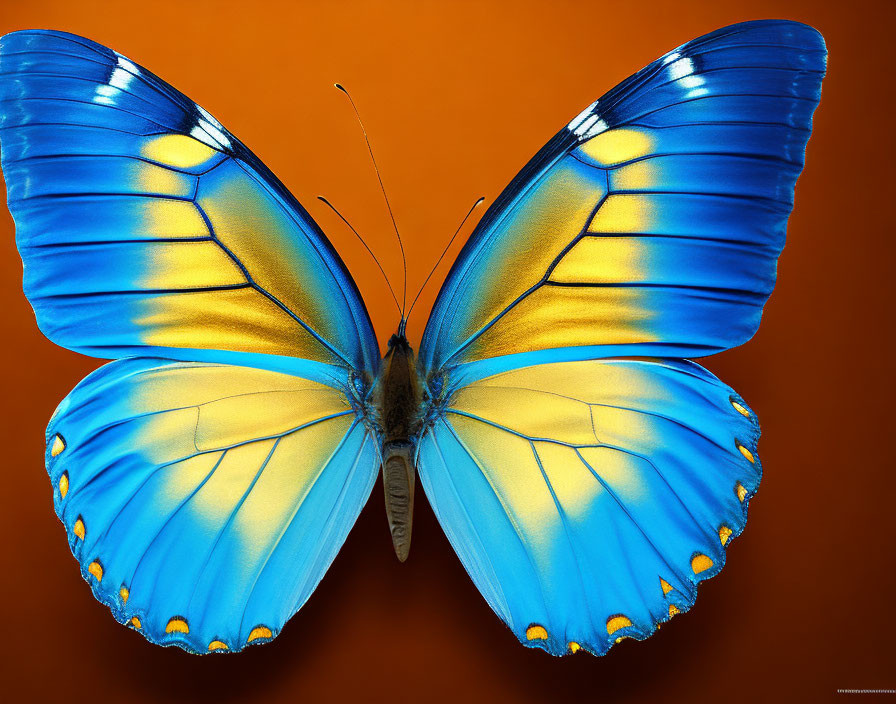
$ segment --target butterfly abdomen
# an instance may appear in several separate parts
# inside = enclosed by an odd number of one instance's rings
[[[413,462],[415,433],[421,397],[420,384],[413,353],[405,337],[396,335],[389,340],[389,350],[384,361],[382,375],[379,381],[377,399],[383,435],[382,458],[383,481],[386,510],[395,551],[399,561],[405,561],[410,550],[414,490],[416,470]]]

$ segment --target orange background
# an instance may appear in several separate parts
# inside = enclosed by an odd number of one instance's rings
[[[58,401],[97,363],[56,347],[40,336],[20,289],[21,271],[8,212],[0,214],[0,303],[4,322],[2,544],[0,682],[8,701],[346,701],[655,701],[840,700],[835,689],[896,687],[893,598],[892,261],[893,141],[892,2],[669,2],[302,2],[2,2],[0,32],[36,27],[69,30],[109,45],[162,76],[211,111],[262,158],[319,220],[357,280],[383,341],[396,325],[394,308],[379,275],[358,242],[314,196],[323,193],[363,232],[397,282],[401,264],[357,125],[334,80],[348,85],[365,118],[407,246],[410,290],[415,291],[467,208],[480,194],[491,200],[541,145],[592,100],[666,50],[725,24],[754,18],[787,17],[814,24],[826,36],[831,62],[774,292],[756,339],[707,363],[755,407],[762,422],[765,477],[745,535],[734,544],[725,572],[702,587],[696,608],[644,643],[625,642],[604,659],[583,655],[560,659],[523,648],[492,613],[467,577],[420,493],[411,558],[401,566],[392,554],[379,485],[322,585],[275,642],[237,656],[201,658],[154,646],[116,623],[81,580],[53,511],[42,460],[44,424]],[[428,307],[458,248],[458,241],[423,297],[409,334],[416,345]]]

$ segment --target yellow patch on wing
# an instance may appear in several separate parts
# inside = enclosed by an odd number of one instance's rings
[[[239,505],[244,494],[258,472],[270,455],[277,441],[275,437],[239,445],[227,450],[201,489],[193,497],[188,505],[187,510],[202,529],[212,530],[217,526],[224,525],[233,511],[233,507]],[[170,481],[176,484],[179,480],[173,476]]]
[[[551,442],[536,442],[535,446],[546,478],[558,501],[563,508],[563,512],[570,521],[585,520],[600,497],[606,495],[603,486],[581,460],[574,449]],[[612,470],[601,463],[600,470],[602,478],[605,471],[612,474]],[[584,457],[590,464],[594,458],[590,456]],[[627,480],[627,476],[621,476],[622,484]],[[585,455],[589,450],[584,448],[581,453]],[[554,520],[559,520],[555,510]],[[620,478],[617,474],[614,478]]]
[[[86,528],[83,519],[79,516],[76,521],[73,527],[73,532],[79,539],[84,540],[86,533]]]
[[[583,237],[564,255],[551,274],[550,281],[561,283],[609,284],[617,283],[633,284],[649,280],[649,251],[642,238],[634,237]]]
[[[122,586],[119,591],[119,595],[123,602],[127,602],[129,598],[129,592],[128,587]]]
[[[645,466],[644,460],[608,447],[598,447],[596,448],[583,448],[579,451],[582,457],[601,479],[605,483],[625,502],[635,502],[641,499],[647,490],[643,477]],[[599,435],[605,426],[597,424]]]
[[[528,641],[539,640],[548,640],[548,634],[545,628],[541,625],[533,624],[528,627],[526,631],[526,637]]]
[[[295,433],[284,436],[234,518],[233,527],[240,539],[242,559],[251,564],[269,551],[271,536],[277,534],[281,526],[285,525],[315,481],[336,447],[335,438],[343,437],[353,422],[353,417],[345,415],[315,424]],[[217,470],[227,461],[226,457]]]
[[[669,606],[668,613],[670,618],[680,613],[680,609],[676,606],[674,604],[670,604]]]
[[[102,580],[104,572],[102,565],[99,561],[94,561],[89,564],[88,568],[88,572],[95,577],[98,581]]]
[[[180,633],[189,634],[189,625],[185,618],[177,616],[170,619],[165,628],[166,633]]]
[[[136,629],[140,629],[142,628],[142,624],[139,618],[135,616],[130,619],[129,624]]]
[[[267,423],[266,435],[280,429],[276,425],[280,417],[290,415],[289,426],[313,420],[303,416],[311,411],[300,404],[309,397],[301,394],[294,398],[271,397],[278,405],[260,417],[241,417],[247,428],[238,428],[239,414],[259,411],[251,402],[245,408],[235,403],[232,418],[225,418],[220,408],[207,420],[200,414],[196,432],[198,446],[219,447],[242,440],[223,454],[210,452],[184,461],[179,471],[166,477],[163,489],[165,496],[176,497],[214,470],[190,502],[188,510],[198,525],[212,529],[228,520],[236,504],[242,503],[233,520],[232,527],[240,546],[241,557],[248,565],[269,548],[270,535],[275,535],[313,485],[335,448],[334,439],[345,435],[353,421],[353,416],[343,415],[318,422],[280,437],[249,441],[257,423]],[[327,410],[341,411],[344,402],[333,394],[329,402],[340,404],[334,409],[319,407],[316,412],[325,415]],[[243,499],[246,489],[251,485],[253,490]],[[217,426],[210,421],[216,417],[220,421]]]
[[[601,133],[580,145],[577,149],[600,166],[611,166],[642,157],[651,153],[654,143],[653,137],[647,130],[640,128],[616,128]]]
[[[570,159],[556,165],[527,195],[524,207],[511,208],[497,230],[497,244],[476,261],[475,270],[482,273],[481,282],[468,304],[456,314],[460,338],[472,335],[525,291],[542,279],[553,261],[585,228],[595,206],[606,193],[605,175]]]
[[[693,556],[691,563],[691,567],[694,574],[699,574],[711,568],[714,564],[711,558],[704,554],[698,553]]]
[[[51,456],[55,457],[62,453],[65,449],[66,445],[62,437],[58,434],[56,434],[53,439],[50,452]]]
[[[621,444],[632,432],[648,439],[653,432],[641,416],[610,407],[619,388],[635,396],[655,397],[657,393],[644,375],[618,365],[606,364],[596,368],[588,362],[569,362],[522,368],[483,379],[458,391],[452,399],[451,408],[492,422],[533,440],[543,470],[566,514],[573,519],[584,515],[603,492],[601,479],[625,500],[639,501],[646,490],[643,471],[649,470],[640,459],[607,447],[592,447],[598,443]],[[476,428],[479,423],[450,415],[450,420],[486,467],[507,467],[504,473],[511,477],[531,476],[524,486],[542,485],[546,482],[533,458],[531,445],[501,430]],[[557,522],[557,512],[548,491],[522,496],[512,479],[505,494],[500,479],[494,484],[504,497],[518,497],[522,518],[532,516],[552,526]],[[512,456],[502,456],[505,441],[518,448]],[[587,364],[589,385],[582,387],[583,369]],[[581,459],[575,449],[546,440],[557,441],[580,447]],[[542,526],[534,525],[531,529],[536,536],[545,533]],[[463,429],[470,427],[469,437]]]
[[[637,194],[611,194],[598,210],[588,227],[588,233],[624,234],[648,232],[655,216],[654,207],[650,198]]]
[[[155,164],[144,162],[134,162],[128,166],[123,175],[125,179],[132,179],[137,190],[148,194],[174,197],[184,199],[192,197],[197,181],[196,177],[169,169]]]
[[[269,639],[273,637],[272,631],[268,628],[264,626],[255,626],[250,633],[247,640],[247,644],[256,640],[265,639]]]
[[[314,384],[315,388],[273,390],[228,397],[200,405],[195,436],[197,447],[201,450],[235,445],[250,439],[283,434],[297,427],[321,418],[350,410],[351,406],[343,393],[321,384]],[[308,438],[310,428],[301,432]]]
[[[646,190],[658,184],[662,184],[668,177],[654,159],[643,159],[612,170],[610,175],[612,190]]]
[[[755,463],[755,459],[753,453],[747,448],[739,442],[736,443],[737,448],[746,459],[751,463]]]
[[[543,349],[606,344],[643,343],[655,341],[656,337],[650,325],[656,314],[649,307],[644,292],[631,287],[593,287],[543,286],[524,298],[469,346],[469,358],[478,359]]]
[[[231,365],[211,364],[198,367],[186,364],[173,367],[159,363],[159,367],[146,372],[143,376],[146,392],[140,399],[142,412],[152,412],[181,407],[198,406],[208,411],[247,401],[254,403],[259,398],[273,398],[280,392],[310,393],[321,392],[329,397],[332,409],[343,410],[349,407],[344,395],[323,384],[298,377],[293,377],[268,370],[240,367],[237,374]],[[303,423],[303,419],[315,417],[303,411],[305,406],[320,408],[320,403],[313,398],[293,399],[278,398],[266,408],[256,407],[249,410],[269,413],[274,407],[284,403],[297,406],[293,411],[297,426]],[[220,422],[224,414],[211,414],[212,422]],[[228,389],[226,394],[221,393],[222,388]]]
[[[197,166],[207,161],[218,152],[207,145],[189,136],[180,134],[168,134],[150,138],[144,145],[142,151],[143,156],[171,167],[185,169]]]
[[[557,394],[542,393],[537,390],[516,387],[484,386],[474,384],[458,390],[452,402],[453,407],[499,424],[516,432],[534,438],[545,437],[576,445],[598,443],[593,431],[590,406],[584,402]]]
[[[140,288],[152,290],[173,289],[192,289],[244,285],[248,283],[244,274],[232,259],[214,241],[180,242],[162,241],[153,243],[142,263],[142,270],[135,285]]]
[[[333,277],[295,222],[277,198],[252,179],[234,162],[226,162],[203,178],[198,192],[197,201],[212,223],[216,238],[236,256],[251,274],[253,281],[279,301],[325,339],[340,342],[348,333],[341,325],[342,319],[332,314],[333,299],[327,291]],[[282,330],[293,339],[291,355],[326,362],[334,361],[330,353],[306,331],[294,332],[290,320],[279,310],[275,315],[274,330]],[[255,299],[249,310],[269,311],[268,298],[254,291]],[[240,321],[240,328],[249,327]]]
[[[568,643],[568,648],[571,653],[574,654],[580,650],[581,648],[580,644],[574,641],[572,641]]]
[[[741,404],[733,399],[730,399],[730,402],[733,408],[739,413],[745,417],[749,418],[750,414],[749,410]]]
[[[735,486],[735,491],[738,498],[740,502],[744,502],[748,492],[746,488],[738,481]]]
[[[186,495],[193,495],[183,510],[198,530],[217,530],[228,522],[236,506],[241,506],[229,523],[242,560],[237,570],[259,558],[309,491],[355,418],[344,394],[322,384],[275,372],[222,365],[174,365],[147,370],[142,377],[143,385],[134,410],[147,419],[141,428],[141,438],[149,463],[161,464],[171,456],[187,458],[178,462],[177,472],[164,472],[156,488],[161,505],[176,507]],[[179,410],[162,412],[166,407]]]
[[[64,499],[68,493],[69,483],[68,472],[63,472],[58,483],[58,488],[60,495],[60,497]]]
[[[606,625],[608,635],[611,635],[621,629],[632,625],[630,619],[623,615],[616,615],[609,618]]]
[[[545,481],[528,441],[487,424],[462,416],[452,415],[450,420],[459,437],[481,469],[485,478],[509,515],[513,515],[523,533],[530,537],[533,560],[545,570],[550,570],[550,549],[553,541],[563,530],[552,494]]]
[[[620,391],[624,390],[625,397],[631,396],[662,400],[675,398],[672,394],[658,388],[650,372],[634,369],[629,365],[608,363],[597,365],[590,361],[544,364],[508,371],[477,381],[475,386],[492,388],[511,387],[523,387],[530,390],[567,397],[586,403],[596,403],[605,404],[612,399],[619,398]],[[583,386],[582,379],[588,379],[588,384]]]
[[[721,525],[718,531],[718,534],[722,545],[724,546],[732,535],[733,533],[732,529],[724,525]]]
[[[218,651],[223,650],[229,650],[228,645],[222,641],[218,640],[214,640],[209,643],[208,650],[210,652]]]
[[[661,578],[660,581],[662,590],[664,595],[666,595],[674,589],[668,582]]]
[[[156,239],[184,239],[192,237],[209,237],[211,233],[195,204],[191,201],[157,198],[141,198],[134,206],[133,216],[139,224],[134,228],[141,236]]]
[[[134,324],[144,330],[142,341],[148,345],[164,347],[184,347],[204,349],[220,349],[292,356],[332,363],[335,358],[310,333],[266,297],[251,288],[238,288],[229,290],[197,291],[180,294],[161,293],[148,295],[141,298]]]

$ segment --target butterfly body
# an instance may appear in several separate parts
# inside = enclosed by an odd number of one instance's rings
[[[45,462],[58,515],[85,581],[118,620],[156,643],[199,653],[231,652],[272,639],[311,595],[342,545],[381,473],[393,548],[400,561],[408,557],[417,477],[441,526],[476,587],[521,643],[558,655],[587,651],[601,656],[624,637],[642,639],[695,603],[699,583],[722,570],[730,543],[741,534],[762,475],[757,416],[739,394],[693,360],[745,343],[755,332],[771,292],[826,66],[825,41],[812,27],[785,20],[763,20],[725,27],[671,50],[590,105],[556,134],[489,207],[448,272],[415,354],[401,324],[382,359],[370,317],[351,275],[313,218],[251,151],[203,108],[146,69],[107,47],[63,31],[27,30],[0,37],[0,155],[24,271],[23,287],[45,336],[70,350],[112,360],[85,378],[59,405],[46,430]]]
[[[390,338],[376,390],[379,425],[379,431],[382,435],[382,470],[386,509],[395,552],[400,562],[406,560],[410,547],[413,512],[413,502],[416,471],[414,460],[416,452],[416,439],[420,429],[422,389],[413,351],[403,333],[397,333]]]

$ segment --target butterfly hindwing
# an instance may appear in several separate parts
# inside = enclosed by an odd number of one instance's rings
[[[232,651],[276,636],[287,619],[307,600],[336,554],[370,493],[377,470],[377,443],[358,418],[344,392],[323,382],[261,369],[149,359],[129,359],[109,363],[86,378],[62,403],[48,426],[47,462],[57,514],[67,530],[70,546],[98,600],[108,605],[116,618],[158,644],[179,646],[193,652]]]
[[[725,562],[724,546],[744,528],[747,502],[761,480],[756,448],[759,430],[755,417],[739,396],[697,364],[681,361],[612,358],[600,360],[546,364],[501,373],[472,383],[454,394],[420,444],[417,464],[427,496],[458,555],[487,601],[521,641],[559,655],[582,648],[601,655],[621,636],[645,638],[662,622],[693,605],[698,582],[717,573]]]
[[[487,212],[460,254],[437,299],[421,345],[421,357],[428,369],[445,369],[473,361],[505,356],[504,366],[490,366],[490,371],[546,360],[587,358],[614,354],[689,357],[709,354],[745,342],[756,331],[763,306],[774,284],[777,258],[781,249],[826,64],[824,42],[814,29],[792,21],[759,21],[724,28],[677,48],[621,84],[580,114],[535,156]]]
[[[18,246],[25,265],[24,288],[43,332],[56,343],[90,355],[111,358],[139,354],[157,354],[191,360],[215,358],[215,350],[230,350],[250,365],[275,365],[279,362],[261,355],[281,355],[375,371],[380,358],[368,315],[350,275],[311,217],[257,158],[205,110],[142,67],[110,49],[78,36],[48,31],[22,31],[0,38],[0,147],[10,209],[16,221]]]

